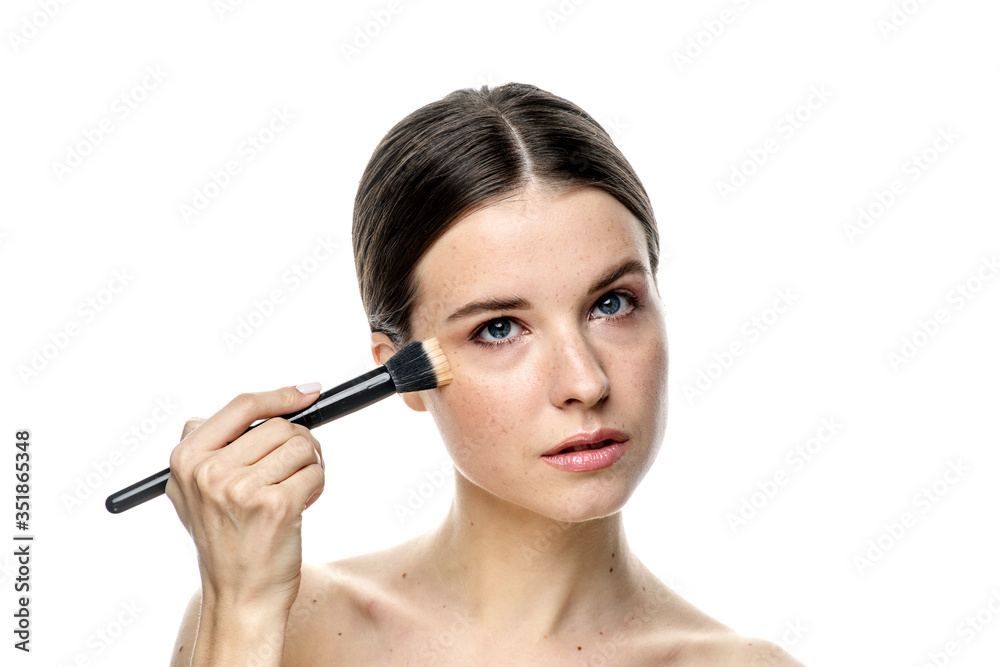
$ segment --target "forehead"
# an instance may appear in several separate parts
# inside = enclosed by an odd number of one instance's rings
[[[558,190],[541,190],[530,187],[513,196],[480,208],[455,223],[426,252],[416,266],[417,300],[413,313],[415,325],[437,326],[456,308],[473,298],[519,296],[535,303],[584,290],[610,267],[629,259],[637,259],[649,270],[649,259],[642,225],[617,199],[600,189],[588,186]]]

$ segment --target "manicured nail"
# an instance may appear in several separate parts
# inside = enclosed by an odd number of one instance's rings
[[[317,382],[312,382],[301,384],[296,386],[296,388],[300,393],[308,395],[309,394],[317,393],[321,391],[321,384]]]

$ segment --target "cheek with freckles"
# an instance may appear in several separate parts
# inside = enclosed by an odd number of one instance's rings
[[[524,458],[532,443],[529,434],[532,410],[538,407],[538,398],[531,387],[532,383],[511,374],[485,373],[480,366],[473,373],[459,362],[453,370],[454,380],[450,385],[435,392],[425,402],[457,467],[472,481],[482,485],[486,474],[494,485],[511,469]]]
[[[635,365],[632,376],[634,380],[631,390],[635,396],[641,397],[641,404],[636,408],[645,415],[642,424],[644,438],[649,444],[650,450],[645,467],[640,471],[640,479],[653,463],[659,450],[665,432],[667,413],[667,388],[669,360],[665,328],[661,325],[637,351],[631,362]]]

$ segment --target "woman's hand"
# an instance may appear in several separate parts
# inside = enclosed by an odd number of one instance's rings
[[[312,383],[268,392],[241,394],[208,420],[189,420],[182,439],[170,456],[171,474],[165,491],[194,540],[198,553],[202,584],[201,626],[195,658],[202,653],[204,639],[212,644],[227,636],[235,641],[268,628],[282,632],[289,610],[295,599],[301,576],[301,513],[319,497],[325,483],[320,444],[305,427],[274,418],[243,434],[254,421],[304,409],[318,397],[319,385]],[[213,639],[202,636],[208,630]]]

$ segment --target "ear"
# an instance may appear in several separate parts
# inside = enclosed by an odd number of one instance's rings
[[[385,333],[379,332],[373,332],[371,335],[371,343],[372,355],[376,364],[383,365],[397,352],[396,348],[392,341]],[[427,411],[419,392],[407,392],[400,395],[405,404],[414,411],[422,412]]]

